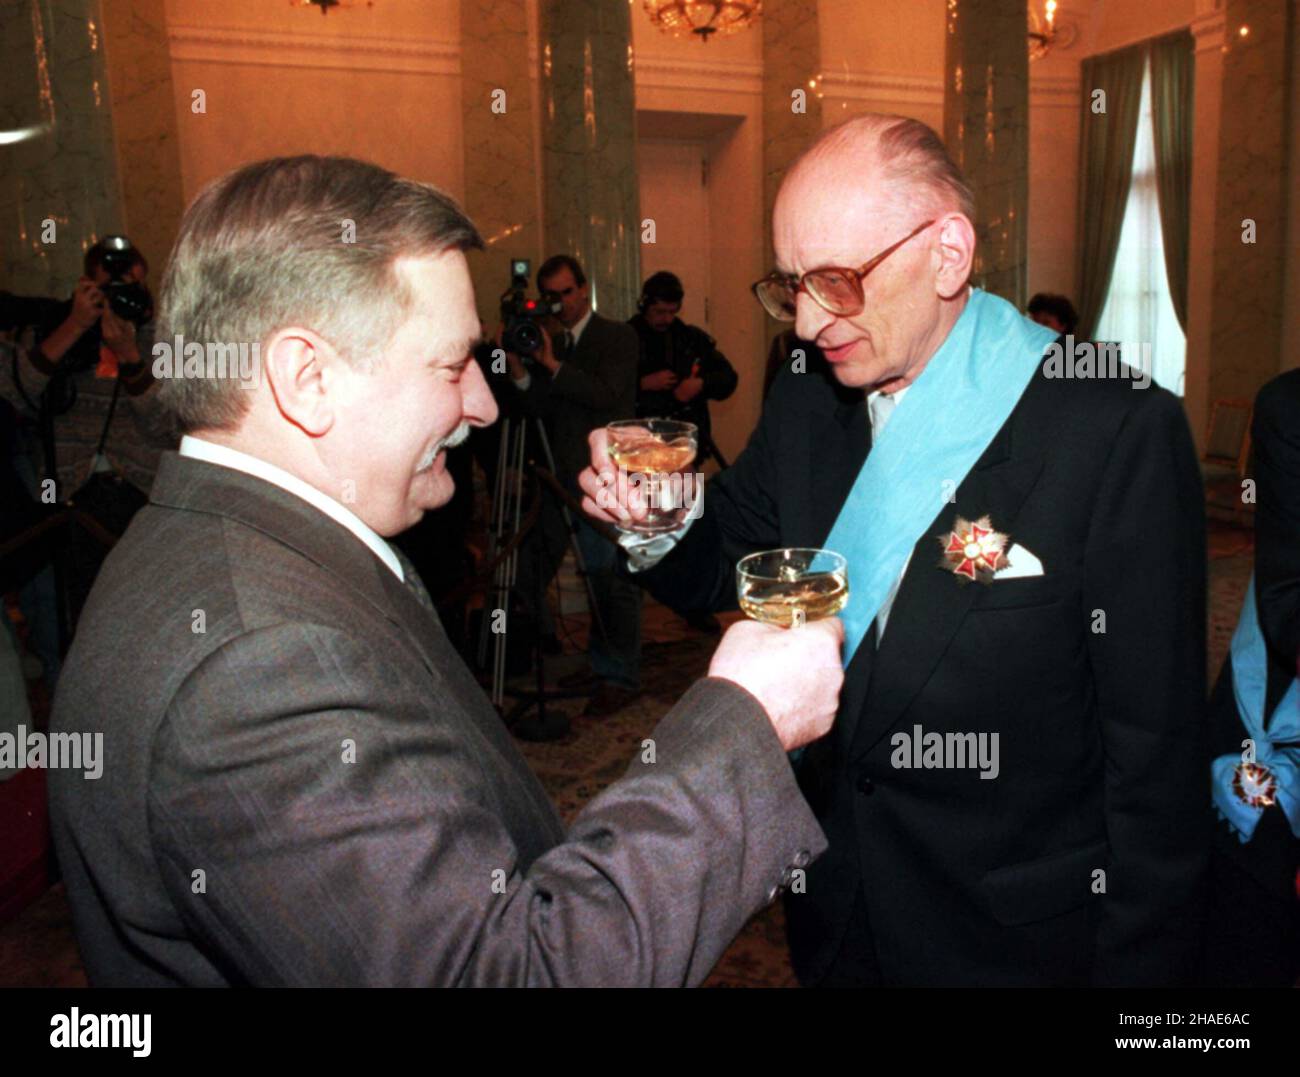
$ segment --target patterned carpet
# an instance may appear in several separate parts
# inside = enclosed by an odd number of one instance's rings
[[[588,720],[581,716],[582,699],[553,704],[571,717],[571,730],[563,740],[541,744],[521,743],[520,748],[568,823],[586,803],[623,774],[658,721],[694,681],[706,673],[716,638],[696,632],[665,608],[646,603],[641,676],[647,692],[612,717]],[[706,986],[796,986],[784,943],[784,922],[779,903],[753,918],[709,977]],[[575,642],[585,637],[585,623],[572,623]],[[561,671],[582,663],[576,659],[560,660]],[[741,616],[735,613],[719,616],[724,627]]]
[[[554,704],[572,717],[572,728],[563,740],[543,744],[519,745],[566,820],[572,819],[590,799],[623,774],[644,738],[687,687],[707,670],[715,639],[693,630],[665,608],[646,603],[642,678],[649,691],[613,717],[595,720],[581,718],[582,699]],[[77,986],[84,983],[62,887],[57,885],[10,923],[0,927],[0,986]],[[1224,658],[1251,570],[1251,539],[1248,531],[1211,523],[1210,541],[1208,641],[1210,678],[1215,677]],[[705,985],[724,987],[795,987],[785,945],[780,903],[754,916],[720,961]],[[579,651],[584,633],[581,617],[568,617],[566,651]],[[556,677],[582,664],[581,655],[572,653],[556,661],[549,674]],[[724,626],[739,615],[721,616]]]

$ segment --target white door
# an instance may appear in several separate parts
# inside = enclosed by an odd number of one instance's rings
[[[658,270],[670,270],[682,280],[686,292],[680,318],[711,333],[708,305],[709,289],[709,241],[706,161],[704,143],[698,140],[641,139],[638,143],[641,218],[654,220],[654,243],[641,243],[642,281]]]

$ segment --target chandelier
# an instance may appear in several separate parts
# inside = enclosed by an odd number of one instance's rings
[[[651,20],[661,31],[676,36],[695,35],[706,44],[713,34],[730,35],[750,26],[761,14],[762,0],[643,0],[644,7]]]
[[[322,15],[327,15],[330,9],[347,8],[360,6],[373,7],[373,0],[289,0],[290,7],[316,7],[320,9]]]

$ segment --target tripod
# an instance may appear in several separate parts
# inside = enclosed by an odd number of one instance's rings
[[[505,622],[499,631],[486,615],[481,624],[478,645],[479,667],[485,666],[488,632],[494,633],[491,700],[501,710],[507,693],[519,700],[503,718],[519,738],[532,741],[555,740],[565,735],[571,726],[565,713],[547,710],[547,701],[580,696],[584,693],[546,689],[545,684],[545,657],[540,629],[541,614],[545,607],[545,575],[542,570],[543,553],[539,544],[534,544],[534,593],[530,598],[539,623],[534,645],[535,691],[509,691],[505,688],[510,597],[520,597],[517,587],[527,434],[530,428],[528,419],[502,418],[493,506],[489,558],[494,560],[500,547],[509,545],[509,552],[496,566],[493,583],[497,611],[504,611]],[[583,580],[592,617],[592,629],[605,638],[605,628],[577,538],[576,524],[563,497],[558,500],[577,567]],[[556,467],[542,420],[534,418],[532,422],[552,477]],[[519,717],[535,705],[537,714],[524,718]],[[535,479],[544,477],[539,468],[533,469]]]
[[[729,465],[708,433],[700,431],[698,437],[698,447],[700,463],[709,458],[714,459],[721,470],[726,470]]]

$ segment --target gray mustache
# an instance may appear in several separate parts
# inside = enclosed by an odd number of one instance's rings
[[[470,428],[467,422],[462,422],[453,432],[436,442],[421,460],[417,468],[419,472],[431,467],[438,453],[445,448],[453,448],[458,446],[466,440],[470,432]]]

